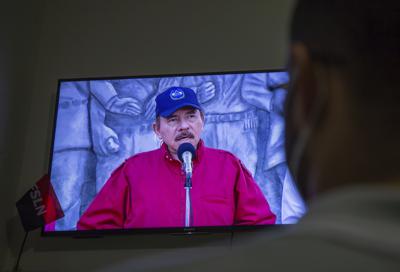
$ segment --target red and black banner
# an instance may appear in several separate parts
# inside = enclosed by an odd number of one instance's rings
[[[46,175],[36,182],[36,183],[16,204],[23,226],[26,232],[41,227],[54,221],[64,216],[61,206],[55,193],[52,185],[50,181],[50,177]]]

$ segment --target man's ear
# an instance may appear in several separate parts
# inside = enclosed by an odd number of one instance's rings
[[[317,99],[317,83],[315,75],[315,66],[311,60],[309,51],[303,43],[295,43],[291,45],[291,59],[292,63],[291,74],[291,89],[293,101],[291,106],[295,107],[290,111],[292,111],[296,120],[297,124],[303,124],[308,121],[311,116],[312,119],[312,110]]]

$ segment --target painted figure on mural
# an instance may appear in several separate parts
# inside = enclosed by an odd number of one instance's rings
[[[104,121],[105,111],[123,115],[137,115],[141,110],[135,98],[127,98],[119,97],[114,89],[110,87],[110,83],[106,81],[77,81],[75,82],[63,82],[60,86],[60,93],[57,120],[53,150],[53,159],[51,176],[54,187],[63,209],[65,216],[56,222],[55,230],[70,230],[76,228],[76,222],[96,194],[95,184],[96,176],[96,156],[100,154],[105,156],[118,152],[120,147],[118,136],[111,128],[105,125]]]
[[[139,152],[157,147],[157,141],[155,137],[150,135],[151,123],[143,120],[142,108],[144,103],[154,91],[154,86],[157,80],[151,79],[138,79],[134,80],[111,80],[107,82],[97,82],[95,88],[99,91],[110,91],[117,94],[121,98],[128,99],[135,101],[135,105],[138,110],[134,112],[128,108],[124,109],[129,113],[121,115],[119,112],[106,111],[99,101],[94,100],[91,108],[92,120],[95,118],[100,118],[99,123],[102,123],[114,133],[115,137],[111,138],[111,145],[115,146],[114,152],[108,152],[100,145],[94,145],[94,150],[96,154],[97,161],[96,166],[96,194],[100,191],[106,181],[114,169],[118,167],[125,159]]]

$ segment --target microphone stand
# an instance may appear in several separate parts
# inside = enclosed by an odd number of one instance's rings
[[[191,197],[192,179],[193,165],[192,160],[195,156],[195,149],[193,145],[189,143],[184,143],[179,146],[177,154],[179,159],[182,163],[182,169],[185,174],[185,182],[184,186],[186,195],[185,212],[185,223],[184,228],[190,228],[192,219]]]
[[[186,196],[185,215],[185,227],[187,228],[191,226],[191,195],[190,190],[192,187],[191,173],[187,173],[186,176],[185,183],[184,187],[186,192]]]

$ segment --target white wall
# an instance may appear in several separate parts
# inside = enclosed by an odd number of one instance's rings
[[[285,62],[287,24],[293,0],[225,1],[208,0],[198,1],[114,1],[42,0],[16,4],[6,12],[10,14],[6,21],[7,39],[19,46],[0,50],[11,57],[0,77],[14,79],[1,81],[1,88],[6,90],[1,96],[1,125],[8,125],[8,138],[2,139],[1,157],[3,166],[7,162],[7,176],[1,181],[7,190],[1,190],[1,207],[9,226],[0,225],[0,257],[6,255],[4,267],[9,269],[14,261],[19,244],[23,237],[21,227],[15,216],[14,202],[47,170],[52,128],[52,121],[58,78],[146,75],[153,74],[225,71],[282,68]],[[155,252],[166,251],[172,248],[201,247],[204,242],[211,242],[225,248],[230,246],[229,235],[213,235],[199,238],[177,237],[139,237],[86,240],[74,240],[70,238],[40,238],[40,232],[34,232],[28,240],[20,266],[26,271],[47,271],[83,269],[87,270],[120,261],[125,258],[141,258]],[[4,159],[7,151],[11,159]]]

